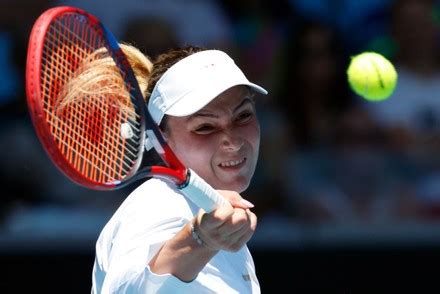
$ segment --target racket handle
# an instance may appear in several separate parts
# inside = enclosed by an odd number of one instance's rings
[[[217,207],[231,204],[221,195],[204,180],[199,176],[192,170],[190,168],[189,177],[190,177],[187,185],[180,189],[184,194],[188,198],[194,203],[198,206],[203,209],[208,213],[215,209]]]

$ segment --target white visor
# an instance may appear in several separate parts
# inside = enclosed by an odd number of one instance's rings
[[[265,89],[249,81],[243,73],[230,57],[224,52],[217,50],[206,50],[191,55],[181,60],[169,68],[158,81],[154,88],[148,103],[148,109],[154,121],[159,125],[165,114],[173,116],[187,116],[195,113],[201,109],[223,92],[232,87],[239,85],[245,85],[258,92],[264,94],[268,94]]]

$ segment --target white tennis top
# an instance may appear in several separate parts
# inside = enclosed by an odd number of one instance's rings
[[[150,179],[140,186],[128,196],[105,226],[98,239],[96,246],[96,256],[93,271],[93,278],[92,293],[219,293],[260,293],[260,287],[255,272],[254,262],[247,246],[234,253],[223,251],[216,254],[192,282],[184,282],[170,274],[158,275],[149,270],[148,264],[151,259],[158,251],[165,241],[174,236],[200,209],[171,185],[159,179]]]

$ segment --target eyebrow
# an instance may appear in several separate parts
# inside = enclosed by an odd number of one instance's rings
[[[253,106],[254,102],[254,101],[251,95],[248,96],[247,96],[233,109],[233,113],[237,112],[242,106],[248,103],[252,104]],[[196,113],[191,115],[187,118],[187,122],[188,121],[197,117],[205,117],[218,118],[218,115],[216,115],[212,113],[203,113],[196,112]]]

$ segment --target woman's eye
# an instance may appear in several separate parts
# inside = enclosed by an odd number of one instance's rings
[[[200,134],[207,134],[211,133],[216,129],[212,126],[210,125],[204,125],[200,126],[195,129],[195,133]]]
[[[236,119],[237,122],[240,123],[245,123],[252,119],[253,115],[253,112],[247,111],[246,112],[240,113]]]

